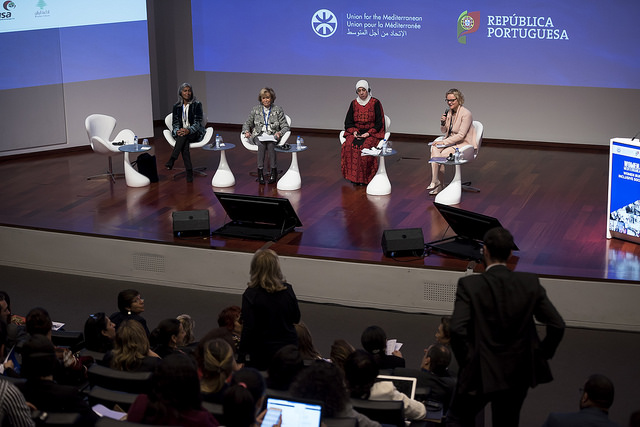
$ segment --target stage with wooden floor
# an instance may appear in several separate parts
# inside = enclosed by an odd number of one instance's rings
[[[206,177],[196,176],[191,184],[163,168],[171,150],[158,127],[151,141],[161,181],[142,188],[128,188],[123,178],[115,182],[85,178],[105,171],[108,157],[93,153],[87,143],[87,150],[0,158],[1,203],[0,216],[4,253],[0,258],[3,264],[109,277],[102,265],[113,264],[113,273],[122,278],[195,287],[209,287],[240,293],[246,284],[249,256],[259,248],[269,246],[283,257],[283,269],[291,281],[312,283],[306,291],[311,301],[362,304],[375,307],[446,313],[452,306],[456,276],[483,269],[464,260],[433,253],[424,257],[387,258],[382,254],[381,239],[385,229],[422,228],[425,243],[453,235],[425,189],[430,179],[427,142],[391,137],[399,154],[386,158],[386,167],[393,191],[387,196],[368,196],[365,186],[356,186],[342,178],[340,170],[340,144],[336,136],[323,133],[303,134],[309,149],[297,155],[303,187],[294,191],[278,191],[275,184],[261,186],[255,181],[256,155],[243,147],[235,130],[219,131],[226,141],[237,145],[225,153],[237,184],[228,188],[212,188],[211,180],[220,160],[219,152],[191,150],[194,166],[207,166]],[[616,304],[620,319],[610,320],[608,309],[594,308],[595,323],[620,329],[640,329],[640,320],[624,305],[637,291],[640,275],[640,245],[605,237],[607,193],[608,152],[601,147],[590,150],[529,147],[527,143],[485,142],[476,160],[462,166],[462,178],[481,190],[477,193],[463,192],[459,208],[497,218],[513,235],[520,249],[511,260],[511,268],[539,274],[546,283],[568,283],[575,298],[593,293],[593,304]],[[172,212],[208,209],[212,231],[230,221],[213,192],[288,198],[303,225],[275,242],[219,237],[174,237]],[[279,153],[279,169],[287,171],[292,155]],[[413,304],[415,299],[438,300],[440,290],[446,294],[434,305]],[[122,155],[113,158],[115,172],[123,172]],[[404,283],[414,281],[416,288],[404,293]],[[138,244],[129,255],[122,249]],[[577,319],[576,323],[589,325],[589,319]],[[453,177],[453,167],[446,174],[447,181]],[[103,240],[108,248],[95,249]],[[335,289],[340,295],[335,298],[328,294]],[[147,276],[136,275],[141,269]]]

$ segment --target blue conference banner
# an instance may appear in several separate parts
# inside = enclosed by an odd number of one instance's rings
[[[445,80],[500,83],[623,88],[640,89],[640,46],[637,42],[635,18],[640,15],[640,2],[613,0],[605,2],[586,2],[577,0],[522,2],[499,0],[484,0],[464,3],[403,0],[392,2],[377,0],[345,2],[341,0],[306,1],[278,0],[269,2],[253,1],[192,0],[192,18],[195,69],[201,71],[333,76],[359,76],[429,80]]]
[[[613,139],[610,144],[609,210],[608,229],[614,236],[631,240],[640,243],[640,141],[624,139]]]

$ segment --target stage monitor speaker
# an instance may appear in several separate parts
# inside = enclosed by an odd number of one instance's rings
[[[381,243],[384,255],[388,257],[409,256],[423,256],[424,250],[424,240],[423,233],[421,228],[409,228],[405,229],[384,230]]]
[[[207,210],[195,210],[191,211],[176,211],[172,213],[173,223],[173,232],[174,236],[207,236],[210,234],[209,211]]]

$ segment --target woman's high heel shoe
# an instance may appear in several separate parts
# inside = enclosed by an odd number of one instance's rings
[[[434,181],[436,182],[431,182],[429,186],[425,189],[428,190],[433,190],[437,188],[437,187],[441,185],[440,181]]]
[[[443,189],[443,185],[440,183],[439,182],[430,192],[429,190],[429,195],[437,195]]]

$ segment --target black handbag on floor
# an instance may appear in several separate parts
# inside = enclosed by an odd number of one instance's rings
[[[139,172],[145,176],[149,178],[150,182],[154,183],[159,181],[157,170],[156,161],[156,155],[153,156],[148,153],[141,153],[138,157],[135,163]]]

